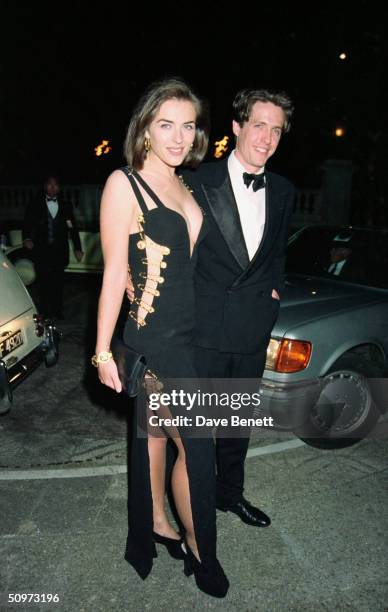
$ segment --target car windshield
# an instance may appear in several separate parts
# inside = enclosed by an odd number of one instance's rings
[[[286,273],[291,274],[301,274],[330,279],[342,282],[347,282],[387,289],[388,285],[388,230],[372,230],[343,227],[316,226],[303,229],[290,237],[287,250]]]

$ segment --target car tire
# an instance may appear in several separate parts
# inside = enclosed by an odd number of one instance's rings
[[[373,429],[379,418],[380,412],[376,404],[368,378],[383,378],[385,373],[382,366],[367,361],[364,357],[353,354],[341,357],[330,369],[322,380],[323,384],[322,391],[318,400],[308,415],[304,424],[295,431],[296,435],[309,445],[323,449],[337,449],[353,445],[363,439]]]
[[[57,330],[55,326],[50,325],[46,332],[47,343],[45,353],[45,361],[46,367],[51,367],[55,365],[58,361],[59,355],[59,344],[61,333]]]
[[[47,367],[51,367],[55,365],[57,363],[59,355],[58,349],[55,347],[51,347],[46,351],[45,356],[45,363]]]
[[[4,415],[8,413],[12,407],[13,397],[12,391],[9,385],[8,380],[7,372],[5,364],[1,360],[0,365],[0,415]]]
[[[12,406],[12,400],[9,396],[8,394],[1,394],[1,389],[0,391],[0,416],[7,414],[10,410]]]

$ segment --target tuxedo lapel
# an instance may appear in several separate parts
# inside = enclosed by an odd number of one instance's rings
[[[203,182],[201,186],[205,197],[220,231],[233,256],[243,270],[249,265],[249,257],[244,238],[237,206],[232,187],[226,162],[220,174],[216,183]]]
[[[49,213],[47,205],[45,196],[44,195],[44,199],[41,200],[39,204],[40,212],[40,217],[42,220],[43,223],[44,221],[47,225],[48,215]]]

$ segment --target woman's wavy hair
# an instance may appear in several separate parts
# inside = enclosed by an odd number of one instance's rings
[[[285,120],[283,128],[283,132],[286,133],[290,130],[290,123],[294,108],[293,104],[288,94],[282,91],[276,91],[265,89],[259,89],[255,90],[251,89],[244,89],[237,93],[233,103],[233,118],[241,127],[245,121],[249,121],[252,109],[256,102],[270,102],[275,105],[281,107],[285,115]]]
[[[184,160],[183,165],[196,168],[203,159],[207,150],[209,135],[209,123],[207,110],[204,104],[184,81],[179,78],[169,78],[152,83],[139,100],[133,112],[128,128],[124,145],[124,155],[129,166],[137,170],[142,170],[146,158],[145,143],[145,133],[163,103],[171,99],[184,100],[192,103],[196,112],[196,133],[192,148]]]

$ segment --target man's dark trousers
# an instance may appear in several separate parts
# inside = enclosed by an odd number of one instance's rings
[[[244,482],[244,464],[249,444],[249,437],[222,437],[217,434],[216,443],[217,481],[216,497],[219,505],[230,505],[240,500],[243,494]],[[204,348],[196,346],[195,351],[196,368],[200,378],[252,378],[259,379],[262,375],[265,365],[266,351],[249,355],[232,353],[223,353],[216,350]]]

